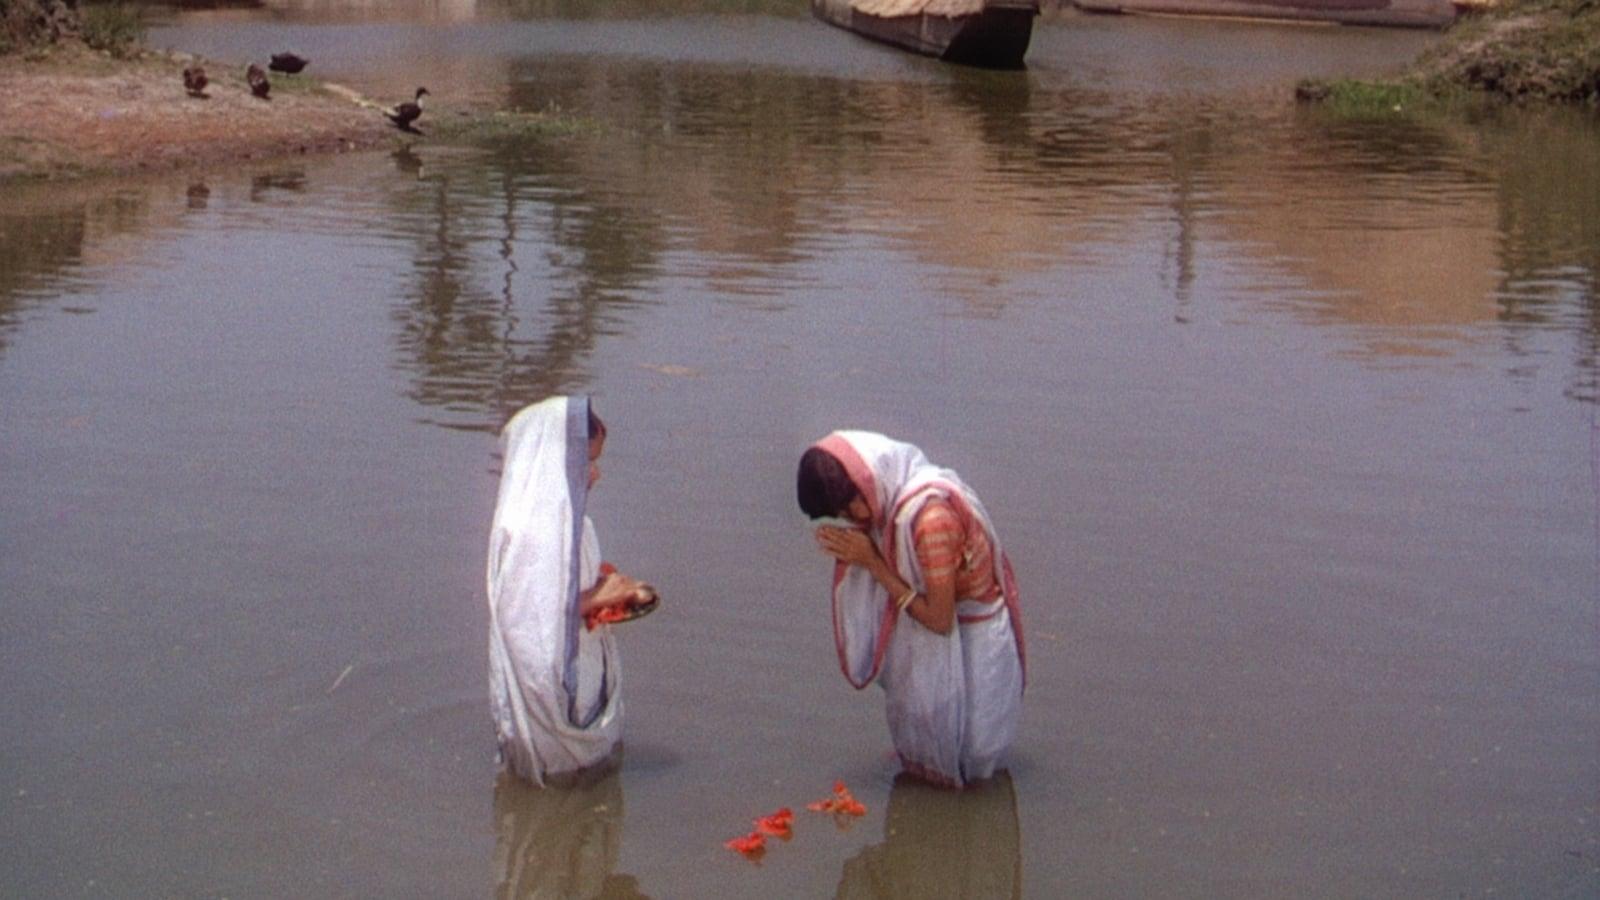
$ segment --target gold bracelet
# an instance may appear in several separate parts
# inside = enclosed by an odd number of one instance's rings
[[[916,591],[914,587],[909,589],[896,600],[896,605],[898,610],[902,611],[906,610],[916,597]]]

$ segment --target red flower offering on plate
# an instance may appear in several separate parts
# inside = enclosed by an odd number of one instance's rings
[[[585,619],[588,630],[592,630],[600,624],[613,624],[629,620],[632,617],[625,604],[618,604],[600,608],[589,614]]]

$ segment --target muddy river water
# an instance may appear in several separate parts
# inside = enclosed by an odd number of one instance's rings
[[[396,100],[428,85],[427,126],[468,102],[571,115],[581,128],[472,150],[435,145],[0,193],[0,892],[12,896],[1576,897],[1600,894],[1600,613],[1597,609],[1597,275],[1600,271],[1600,130],[1592,118],[1522,112],[1467,121],[1330,119],[1285,100],[1295,78],[1392,69],[1435,39],[1427,33],[1051,15],[1038,25],[1026,73],[964,71],[870,45],[791,10],[598,8],[582,3],[375,13],[345,6],[181,14],[151,33],[152,43],[238,60],[293,46],[325,77]],[[871,427],[915,442],[972,483],[992,510],[1022,582],[1031,678],[1009,778],[965,795],[895,781],[879,691],[853,692],[839,674],[826,610],[827,569],[793,503],[793,464],[805,445],[835,427]],[[541,792],[496,778],[486,691],[485,551],[498,469],[496,428],[523,403],[567,390],[591,393],[612,434],[592,507],[606,557],[660,586],[662,611],[620,628],[628,722],[623,768],[591,785]],[[809,813],[755,865],[722,848],[752,817],[819,798],[843,778],[869,811],[847,829]]]

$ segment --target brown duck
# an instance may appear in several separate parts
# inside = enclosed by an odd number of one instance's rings
[[[253,95],[261,99],[268,100],[271,86],[264,71],[259,65],[252,63],[247,67],[246,78]]]
[[[188,94],[193,97],[206,97],[205,90],[208,83],[208,79],[203,67],[197,65],[184,68],[182,73],[184,86]]]

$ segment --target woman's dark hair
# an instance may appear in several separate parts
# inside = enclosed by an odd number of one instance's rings
[[[801,456],[797,476],[797,497],[800,508],[810,518],[839,516],[860,493],[843,466],[834,456],[817,447],[811,447]]]
[[[593,410],[592,400],[588,406],[587,415],[587,439],[592,442],[597,439],[604,438],[607,432],[606,426]]]

